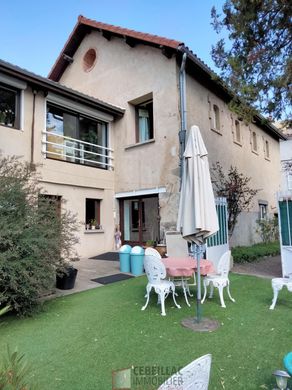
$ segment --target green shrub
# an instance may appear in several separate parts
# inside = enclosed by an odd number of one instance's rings
[[[233,259],[235,263],[252,262],[257,260],[265,256],[272,256],[280,254],[280,246],[278,241],[275,242],[254,244],[256,245],[247,247],[243,246],[232,248],[232,253]]]
[[[17,351],[11,352],[8,346],[7,349],[7,356],[2,358],[0,364],[0,390],[31,390],[36,389],[35,385],[30,385],[29,382],[32,375],[31,369],[27,363],[24,359],[24,355],[19,354]]]
[[[39,305],[39,297],[53,286],[57,269],[64,270],[67,259],[76,256],[72,249],[76,241],[74,234],[77,226],[74,216],[67,212],[58,215],[55,202],[41,195],[41,190],[38,186],[38,178],[34,170],[29,166],[20,162],[16,157],[0,159],[0,298],[0,310],[8,306],[19,314],[29,314]]]
[[[275,217],[271,218],[257,220],[257,225],[256,232],[261,236],[263,243],[274,242],[278,240],[279,240],[278,218]]]

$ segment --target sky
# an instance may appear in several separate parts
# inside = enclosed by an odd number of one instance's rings
[[[213,5],[220,11],[224,2],[223,0],[52,0],[48,1],[42,0],[2,0],[0,14],[1,18],[0,29],[0,59],[7,61],[40,75],[47,76],[51,68],[75,25],[80,14],[86,17],[102,22],[178,40],[183,42],[201,59],[214,70],[216,70],[210,55],[211,49],[218,39],[218,35],[214,31],[211,25],[211,9]]]

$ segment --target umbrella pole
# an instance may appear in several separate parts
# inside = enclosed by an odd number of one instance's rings
[[[202,318],[201,298],[201,282],[200,265],[200,261],[202,257],[202,255],[204,251],[204,245],[200,245],[192,244],[192,248],[193,254],[195,254],[194,258],[195,257],[197,261],[197,292],[196,311],[197,317],[195,322],[200,323]]]

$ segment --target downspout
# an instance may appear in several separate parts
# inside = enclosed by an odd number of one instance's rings
[[[30,161],[30,165],[33,169],[34,167],[34,147],[35,129],[35,107],[37,91],[34,89],[32,90],[33,96],[33,103],[32,116],[31,135],[31,146]]]
[[[186,77],[185,68],[187,56],[187,53],[183,53],[182,61],[179,74],[179,81],[180,103],[180,109],[181,123],[181,127],[179,133],[179,141],[180,145],[179,156],[179,170],[180,184],[182,180],[183,166],[183,156],[185,148],[186,132],[187,113],[186,108]]]

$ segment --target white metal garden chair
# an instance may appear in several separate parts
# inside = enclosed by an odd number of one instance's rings
[[[161,259],[161,255],[160,254],[156,249],[151,247],[147,247],[145,250],[145,255],[151,255],[159,259]]]
[[[211,354],[207,354],[195,360],[183,368],[177,373],[172,376],[157,389],[159,390],[207,390],[208,388],[210,376],[211,362],[212,358]]]
[[[166,315],[165,310],[165,299],[171,291],[172,293],[173,300],[177,308],[181,308],[177,303],[175,297],[175,286],[173,282],[166,280],[164,280],[166,276],[166,270],[164,265],[160,259],[152,255],[144,255],[144,268],[148,279],[148,283],[146,287],[147,292],[146,297],[147,298],[146,303],[141,310],[145,310],[148,305],[149,301],[150,293],[153,287],[158,296],[159,300],[158,301],[161,305],[161,315],[164,316]]]
[[[218,263],[217,272],[216,274],[212,274],[208,275],[203,279],[204,291],[204,295],[201,303],[204,303],[207,293],[207,288],[210,284],[210,293],[209,298],[213,298],[213,293],[214,287],[218,289],[220,299],[221,307],[226,307],[224,300],[223,293],[224,286],[225,288],[226,286],[228,295],[231,301],[235,302],[230,293],[229,287],[230,283],[228,276],[230,268],[230,261],[231,251],[229,250],[222,255]]]
[[[167,252],[166,257],[177,257],[186,258],[190,256],[188,245],[187,241],[183,238],[180,232],[174,231],[168,231],[164,233],[166,242]],[[190,307],[189,300],[188,302],[187,293],[191,298],[193,295],[190,291],[190,286],[196,286],[196,278],[194,273],[193,279],[189,277],[178,277],[171,279],[177,287],[182,287],[187,305]]]

